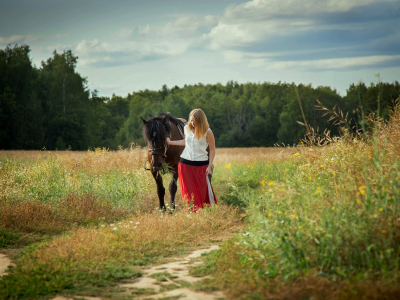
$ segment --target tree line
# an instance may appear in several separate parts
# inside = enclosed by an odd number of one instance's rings
[[[33,149],[84,150],[95,147],[105,147],[116,150],[119,146],[128,147],[131,143],[145,145],[142,135],[142,125],[140,117],[146,117],[162,112],[170,112],[173,116],[187,118],[190,111],[195,108],[203,108],[216,138],[217,147],[238,147],[271,146],[277,143],[292,144],[298,142],[306,132],[306,128],[300,124],[303,120],[296,91],[297,88],[305,118],[310,127],[317,131],[329,130],[338,135],[340,128],[328,122],[329,116],[323,116],[324,112],[315,108],[318,99],[325,107],[339,106],[355,128],[361,128],[366,115],[371,112],[379,113],[383,118],[387,117],[390,107],[400,94],[400,85],[398,81],[391,83],[378,82],[367,85],[362,82],[350,85],[345,96],[341,96],[336,90],[328,86],[320,86],[315,88],[310,85],[277,82],[249,83],[242,84],[232,81],[226,83],[185,85],[181,88],[177,86],[169,88],[164,84],[159,91],[143,90],[124,96],[100,97],[97,90],[89,91],[86,79],[76,71],[78,59],[70,50],[60,53],[56,52],[38,67],[33,65],[29,55],[30,49],[28,45],[17,45],[0,50],[0,149]]]

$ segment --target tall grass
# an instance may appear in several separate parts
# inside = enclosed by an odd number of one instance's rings
[[[374,126],[373,138],[368,141],[361,141],[344,136],[335,143],[323,148],[298,148],[289,160],[280,163],[256,161],[248,165],[232,165],[233,179],[230,183],[230,192],[225,194],[226,199],[246,207],[248,212],[248,224],[245,232],[227,243],[216,257],[218,279],[231,298],[249,297],[253,299],[263,299],[269,297],[276,299],[298,299],[302,297],[318,299],[361,299],[368,294],[383,298],[394,299],[400,295],[399,282],[400,226],[400,106],[396,105],[388,124],[378,119],[369,119]]]

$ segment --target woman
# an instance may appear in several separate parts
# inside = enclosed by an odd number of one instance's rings
[[[193,205],[193,209],[197,211],[206,206],[217,204],[217,200],[211,185],[208,175],[212,173],[212,166],[215,156],[215,139],[213,133],[209,127],[205,113],[200,109],[194,109],[189,116],[189,124],[184,127],[185,140],[171,141],[168,137],[166,140],[169,145],[185,146],[183,153],[182,151],[180,162],[178,166],[178,171],[180,188],[183,201]],[[208,155],[207,148],[209,145],[209,157]]]

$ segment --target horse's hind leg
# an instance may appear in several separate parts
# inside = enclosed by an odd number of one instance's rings
[[[152,174],[156,182],[157,186],[157,193],[159,200],[160,208],[161,210],[165,210],[165,204],[164,199],[165,193],[165,189],[163,185],[163,183],[162,176],[156,172],[153,172]]]
[[[177,190],[178,171],[178,167],[175,167],[173,172],[172,179],[172,180],[169,185],[170,199],[171,208],[175,210],[175,197]]]

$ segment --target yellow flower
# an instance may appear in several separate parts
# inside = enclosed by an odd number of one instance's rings
[[[268,213],[268,215],[270,218],[273,214],[272,213]]]
[[[378,218],[376,217],[379,215],[375,214],[373,216],[374,218]]]
[[[265,186],[265,181],[263,179],[261,182],[262,187],[263,186]]]
[[[333,210],[336,208],[333,206],[332,209]]]
[[[231,163],[229,163],[225,165],[225,168],[230,169],[232,167]]]
[[[379,208],[379,211],[382,212],[383,210],[383,208]]]
[[[281,238],[278,238],[278,241],[281,241]]]
[[[386,233],[386,231],[384,230],[382,230],[382,233]]]
[[[314,194],[317,195],[321,193],[321,189],[319,186],[316,191],[315,190]]]
[[[365,195],[366,191],[364,190],[366,190],[366,186],[360,186],[358,189],[361,195]]]
[[[273,183],[275,182],[271,181],[267,184],[271,186],[275,184]]]

